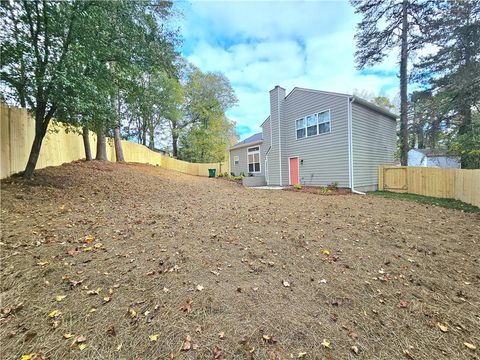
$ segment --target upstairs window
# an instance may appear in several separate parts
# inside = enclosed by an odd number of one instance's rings
[[[247,153],[248,172],[251,173],[256,173],[260,172],[260,148],[257,146],[258,147],[254,147],[248,148]]]
[[[305,137],[306,135],[305,123],[305,119],[303,117],[302,119],[296,120],[296,133],[297,139],[300,139]]]
[[[330,126],[331,122],[330,117],[330,111],[328,110],[322,112],[306,116],[307,117],[296,120],[296,138],[300,139],[317,135],[325,133],[329,133],[331,128]]]
[[[330,115],[330,111],[325,111],[318,114],[318,132],[319,134],[326,133],[330,132],[330,122],[331,124]]]

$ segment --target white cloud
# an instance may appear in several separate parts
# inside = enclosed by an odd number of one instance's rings
[[[289,91],[295,86],[350,93],[355,89],[368,91],[377,94],[383,92],[390,96],[397,94],[395,73],[397,58],[396,53],[392,52],[383,63],[363,73],[355,69],[354,59],[355,45],[354,41],[355,25],[358,20],[348,3],[335,1],[323,2],[248,2],[224,1],[220,2],[194,2],[185,12],[185,16],[182,26],[182,32],[185,39],[184,52],[188,60],[204,71],[221,71],[229,78],[239,100],[239,106],[229,111],[228,115],[239,124],[250,128],[254,131],[259,131],[259,127],[269,112],[269,91],[277,84],[284,87]]]

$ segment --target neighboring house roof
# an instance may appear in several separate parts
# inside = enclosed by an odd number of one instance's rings
[[[396,120],[399,116],[387,110],[355,95],[352,95],[341,93],[332,92],[319,90],[295,87],[291,91],[285,98],[287,98],[294,92],[298,90],[302,91],[333,95],[335,96],[348,97],[353,98],[355,102],[356,102],[371,109]]]
[[[233,149],[240,148],[242,147],[257,144],[263,142],[262,133],[257,133],[253,135],[236,144],[229,149]]]
[[[437,149],[411,149],[411,150],[419,152],[423,154],[424,156],[429,157],[439,157],[446,156],[444,157],[457,156],[448,153],[447,150]]]

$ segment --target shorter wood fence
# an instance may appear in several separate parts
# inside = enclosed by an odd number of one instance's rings
[[[427,167],[397,166],[380,166],[378,172],[378,189],[381,190],[437,197],[442,198],[456,199],[480,207],[480,170],[450,169]]]
[[[467,169],[451,169],[427,167],[407,167],[379,166],[379,190],[415,194],[443,198],[453,198],[480,207],[480,169],[469,170]]]

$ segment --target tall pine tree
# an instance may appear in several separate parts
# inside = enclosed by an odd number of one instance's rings
[[[419,35],[423,27],[423,22],[430,14],[433,1],[407,0],[350,0],[356,12],[363,15],[362,21],[358,24],[356,37],[357,45],[357,50],[355,54],[357,66],[360,69],[382,62],[389,52],[396,49],[400,51],[399,61],[400,69],[400,134],[401,144],[400,159],[402,165],[407,165],[408,159],[408,93],[407,89],[408,79],[408,64],[409,56],[422,45]]]

